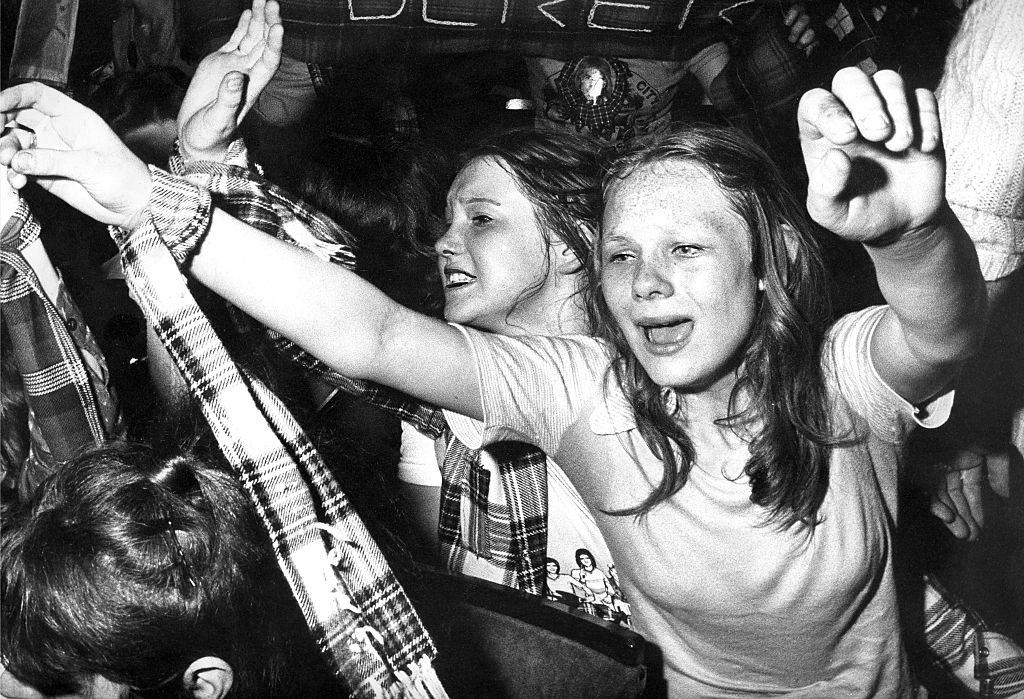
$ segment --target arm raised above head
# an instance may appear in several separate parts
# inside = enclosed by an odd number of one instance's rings
[[[261,232],[217,209],[209,213],[209,204],[189,208],[187,199],[202,200],[202,192],[186,181],[156,170],[151,171],[119,141],[107,125],[91,110],[60,93],[37,83],[12,87],[0,92],[0,111],[35,130],[37,142],[27,149],[8,140],[0,150],[0,165],[9,165],[14,176],[8,181],[20,188],[28,177],[96,220],[131,230],[151,221],[166,239],[188,233],[188,226],[204,234],[191,259],[191,273],[196,279],[267,326],[274,329],[342,373],[388,385],[435,404],[474,417],[481,417],[480,391],[469,344],[458,331],[442,322],[406,309],[354,273]]]
[[[849,67],[836,74],[831,91],[813,90],[803,96],[799,111],[801,142],[809,177],[807,207],[813,219],[841,237],[862,242],[875,264],[879,285],[890,307],[876,330],[872,344],[872,360],[883,379],[905,399],[921,404],[949,387],[961,364],[977,350],[984,332],[985,293],[974,246],[944,199],[944,162],[941,145],[941,131],[934,95],[926,89],[908,93],[898,73],[881,70],[872,77]]]

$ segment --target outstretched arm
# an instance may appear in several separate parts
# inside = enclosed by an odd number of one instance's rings
[[[190,222],[207,233],[192,258],[190,270],[195,278],[267,326],[278,331],[343,374],[391,386],[419,398],[473,417],[481,417],[480,391],[469,346],[457,330],[436,319],[407,310],[349,270],[320,260],[309,252],[274,239],[215,209],[207,227],[206,219]],[[0,107],[5,119],[14,117],[37,132],[36,148],[0,151],[0,163],[11,166],[12,183],[20,187],[28,175],[75,207],[102,222],[131,230],[152,223],[160,227],[174,225],[151,215],[157,200],[197,189],[163,173],[155,176],[124,146],[96,114],[62,94],[35,82],[0,91]],[[173,201],[169,218],[181,217],[184,208]]]
[[[899,74],[882,70],[871,77],[852,67],[836,74],[831,91],[811,90],[801,100],[798,117],[803,151],[809,177],[807,206],[812,218],[844,239],[862,241],[874,263],[880,287],[889,307],[873,337],[872,360],[883,379],[909,402],[922,403],[948,388],[961,364],[977,350],[984,331],[985,293],[974,247],[944,198],[944,165],[939,118],[933,93],[920,89],[909,95]]]

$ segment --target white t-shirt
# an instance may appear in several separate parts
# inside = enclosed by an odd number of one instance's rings
[[[601,512],[637,505],[661,478],[661,464],[643,442],[621,389],[605,380],[613,351],[604,343],[589,337],[500,337],[462,328],[473,347],[484,407],[485,441],[520,440],[537,444],[561,464],[594,514],[617,563],[619,579],[633,611],[633,626],[664,652],[666,678],[671,696],[733,697],[753,693],[808,697],[863,696],[908,697],[911,687],[901,641],[892,564],[892,539],[899,454],[906,434],[915,423],[934,427],[945,420],[952,401],[952,391],[931,403],[925,419],[881,380],[870,361],[871,334],[886,307],[877,307],[844,317],[831,329],[822,352],[829,404],[839,431],[855,438],[831,451],[829,485],[813,535],[764,525],[765,509],[750,502],[750,488],[741,461],[715,465],[695,464],[683,488],[640,520]]]

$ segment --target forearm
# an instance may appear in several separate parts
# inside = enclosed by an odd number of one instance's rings
[[[277,331],[345,375],[357,378],[379,379],[374,373],[376,362],[384,356],[383,338],[387,337],[390,321],[404,310],[354,273],[323,261],[305,250],[264,234],[215,208],[208,233],[193,257],[189,271],[196,279],[265,325]]]
[[[891,309],[889,321],[895,323],[909,357],[904,357],[883,347],[874,353],[877,362],[913,360],[920,369],[915,375],[921,379],[903,395],[909,398],[925,398],[929,390],[939,390],[960,365],[977,351],[984,334],[986,294],[974,248],[963,227],[945,204],[933,225],[903,234],[894,240],[866,246],[875,266],[880,289]]]

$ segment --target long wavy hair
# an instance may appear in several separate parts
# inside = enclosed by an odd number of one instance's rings
[[[802,207],[787,188],[783,176],[764,151],[740,131],[716,126],[694,125],[643,144],[637,144],[610,163],[603,185],[606,199],[617,184],[640,169],[668,162],[696,165],[713,178],[750,231],[754,274],[764,282],[764,291],[759,294],[753,327],[744,347],[736,383],[730,397],[728,414],[721,422],[749,438],[751,457],[744,468],[751,486],[751,501],[768,509],[767,523],[784,528],[800,522],[813,527],[828,486],[828,458],[832,443],[820,355],[823,335],[831,316],[822,256]],[[654,383],[631,351],[602,294],[599,255],[592,270],[590,306],[595,333],[613,343],[622,357],[611,369],[634,410],[637,427],[650,449],[663,463],[662,480],[641,504],[612,513],[641,516],[683,488],[695,459],[694,447],[683,426],[667,407],[663,388]]]
[[[462,153],[459,159],[460,170],[474,160],[492,158],[511,175],[533,206],[546,246],[550,246],[556,239],[567,245],[579,262],[579,266],[568,273],[586,273],[592,266],[599,213],[601,204],[600,187],[603,165],[601,148],[592,140],[569,133],[544,131],[526,128],[510,130],[488,136]],[[510,311],[540,289],[550,272],[548,267],[536,284],[522,292]],[[580,293],[584,291],[587,274],[581,274]]]

